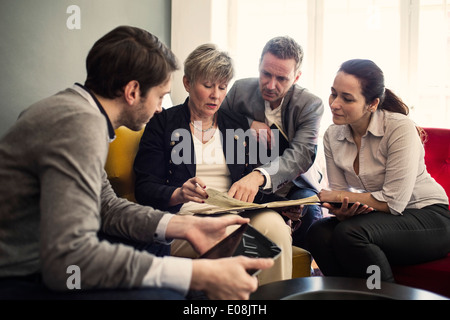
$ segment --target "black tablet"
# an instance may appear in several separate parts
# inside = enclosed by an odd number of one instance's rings
[[[205,253],[199,258],[215,259],[242,255],[253,258],[277,258],[281,253],[281,249],[273,242],[250,225],[248,224],[243,224],[236,230]],[[256,275],[261,270],[247,270],[251,275]]]

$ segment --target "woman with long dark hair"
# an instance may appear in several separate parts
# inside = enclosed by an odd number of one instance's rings
[[[319,197],[334,216],[317,222],[310,228],[307,237],[307,246],[325,276],[368,277],[367,270],[369,266],[378,266],[381,271],[381,281],[395,281],[390,265],[401,264],[405,265],[420,263],[444,257],[450,252],[450,215],[448,199],[444,190],[428,173],[424,161],[424,150],[420,133],[415,124],[408,116],[409,108],[390,90],[385,88],[383,71],[373,61],[357,59],[343,63],[334,80],[329,101],[334,123],[327,130],[324,137],[324,146],[328,177],[331,190],[321,190]],[[329,202],[337,202],[342,204],[332,206]]]

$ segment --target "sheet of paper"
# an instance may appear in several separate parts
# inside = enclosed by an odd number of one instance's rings
[[[206,191],[208,195],[208,199],[206,199],[205,203],[218,206],[219,207],[225,208],[242,207],[254,207],[255,205],[254,203],[250,203],[238,200],[231,197],[229,197],[227,193],[221,192],[211,188],[207,188]]]
[[[209,197],[205,202],[210,205],[216,206],[216,208],[212,208],[196,210],[191,212],[198,214],[210,214],[233,213],[237,213],[241,212],[245,210],[252,210],[264,208],[282,208],[294,206],[307,205],[317,205],[320,200],[317,196],[314,196],[302,199],[295,200],[279,201],[271,202],[263,204],[250,203],[237,200],[228,196],[226,193],[220,192],[214,189],[208,188],[206,191]]]
[[[270,208],[279,208],[295,206],[306,205],[318,205],[320,201],[319,197],[315,195],[307,198],[293,200],[279,201],[270,202],[265,204],[265,207]]]

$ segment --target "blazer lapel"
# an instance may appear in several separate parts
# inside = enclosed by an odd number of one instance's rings
[[[249,103],[253,105],[252,106],[247,106],[254,109],[253,110],[254,119],[261,122],[265,122],[265,101],[262,96],[260,91],[259,88],[257,91],[256,100]]]
[[[241,169],[237,161],[238,158],[237,153],[240,148],[236,148],[238,143],[244,143],[244,137],[241,137],[236,134],[230,134],[234,131],[230,130],[228,135],[226,129],[233,129],[227,127],[226,123],[220,115],[221,113],[219,109],[218,114],[218,124],[220,132],[221,132],[222,146],[225,157],[226,158],[227,166],[230,172],[231,180],[234,182],[240,179],[241,177],[240,175]],[[230,159],[229,155],[233,155],[233,159]],[[228,150],[231,146],[234,150]]]
[[[281,116],[283,128],[284,132],[288,135],[289,138],[289,142],[291,140],[293,136],[290,131],[289,124],[289,117],[292,116],[292,115],[289,109],[289,104],[293,94],[294,88],[294,84],[289,90],[286,95],[284,99],[281,112]]]

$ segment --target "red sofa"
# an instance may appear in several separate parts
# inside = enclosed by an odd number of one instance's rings
[[[450,298],[450,252],[445,258],[430,262],[417,265],[407,266],[392,266],[394,277],[397,283],[430,291],[446,296]],[[423,128],[427,134],[427,139],[425,143],[425,162],[429,173],[445,190],[450,199],[450,129],[432,128]]]

